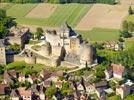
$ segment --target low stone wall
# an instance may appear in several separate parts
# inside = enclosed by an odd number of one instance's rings
[[[14,55],[14,62],[17,61],[25,61],[25,57],[23,56],[18,55]]]
[[[51,66],[51,60],[49,59],[41,58],[37,57],[39,58],[36,58],[36,63],[43,64],[47,66]]]
[[[25,62],[31,64],[36,64],[36,58],[34,57],[24,57]]]

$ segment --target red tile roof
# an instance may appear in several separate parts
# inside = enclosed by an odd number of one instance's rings
[[[113,69],[113,73],[120,75],[122,75],[125,69],[125,67],[120,64],[111,64],[111,65]]]
[[[1,95],[5,94],[5,91],[8,86],[7,84],[0,84],[0,95]]]
[[[27,89],[27,91],[25,87],[20,87],[19,89],[18,87],[19,94],[22,96],[29,96],[29,98],[32,94],[31,89]]]

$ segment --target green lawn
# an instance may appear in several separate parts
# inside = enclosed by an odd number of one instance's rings
[[[92,42],[96,41],[94,42],[99,41],[101,42],[102,41],[117,41],[119,37],[119,33],[120,35],[119,30],[115,29],[110,29],[98,28],[94,28],[90,31],[76,31],[80,34],[81,34],[84,39],[88,41],[94,41]]]
[[[7,70],[10,70],[14,69],[18,72],[21,72],[25,74],[30,73],[28,74],[40,73],[38,72],[42,71],[43,68],[45,68],[45,66],[41,64],[28,64],[23,61],[17,61],[19,62],[14,62],[9,64],[6,66]]]
[[[13,5],[10,9],[7,10],[7,15],[17,18],[21,18],[26,16],[24,15],[26,15],[35,7],[36,7],[37,4],[17,4]]]
[[[45,26],[51,26],[55,27],[60,26],[67,21],[69,25],[74,26],[76,25],[87,12],[91,7],[93,5],[85,4],[65,4],[57,5],[57,7],[53,14],[48,18],[27,18],[25,17],[31,10],[33,8],[37,5],[35,4],[17,4],[15,5],[9,9],[7,11],[8,15],[15,17],[17,22],[20,24],[36,25]]]

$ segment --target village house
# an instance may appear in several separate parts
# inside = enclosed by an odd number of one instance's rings
[[[60,89],[62,88],[62,81],[57,81],[55,84],[56,87]]]
[[[19,87],[18,90],[20,95],[23,100],[31,100],[32,96],[32,92],[30,88],[28,89],[27,89],[24,87]]]
[[[15,78],[12,76],[11,75],[6,69],[4,72],[4,78],[3,83],[5,84],[9,84],[13,83]]]
[[[40,72],[40,77],[44,80],[45,80],[51,77],[51,72],[49,70],[45,69]]]
[[[24,74],[20,73],[18,79],[19,82],[25,82],[26,79]]]
[[[54,80],[52,81],[57,82],[59,79],[59,77],[63,77],[64,74],[63,71],[55,71],[57,72],[52,72],[50,77],[49,80]]]
[[[115,78],[122,79],[125,74],[125,67],[120,64],[111,64],[111,65],[113,69],[113,77]]]
[[[128,96],[130,93],[130,86],[124,84],[122,85],[117,87],[116,90],[116,95],[120,95],[122,100],[123,98],[124,100],[124,97]]]
[[[85,90],[83,85],[81,83],[77,83],[77,90],[80,91],[84,91]]]
[[[51,86],[52,85],[52,81],[49,80],[45,80],[43,84],[45,88],[47,88]]]
[[[109,68],[108,68],[104,71],[105,75],[105,76],[107,80],[113,77],[113,71],[111,67]]]
[[[94,83],[93,85],[95,89],[95,91],[98,97],[100,98],[104,98],[105,96],[105,91],[104,90],[108,88],[108,82],[106,81],[101,81],[97,83]]]
[[[113,78],[122,79],[125,74],[125,67],[120,64],[111,64],[111,67],[108,68],[104,71],[106,79],[108,80],[113,77]]]
[[[0,84],[0,99],[4,99],[10,92],[10,89],[8,85],[6,84]]]
[[[108,41],[104,43],[104,47],[111,50],[115,50],[116,51],[121,50],[121,46],[123,49],[123,44],[116,42],[112,41]]]
[[[95,89],[93,85],[87,82],[86,81],[85,85],[87,93],[94,93],[95,91]]]
[[[20,100],[20,98],[17,90],[12,89],[10,96],[10,99],[13,100]]]

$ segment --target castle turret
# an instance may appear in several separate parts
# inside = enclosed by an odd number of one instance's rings
[[[47,56],[49,56],[51,53],[51,46],[49,42],[44,42],[46,43],[42,45],[41,48],[42,55]]]
[[[88,64],[89,65],[93,63],[93,47],[91,45],[83,44],[82,44],[80,48],[80,53],[79,51],[80,55],[80,63],[83,64]]]

